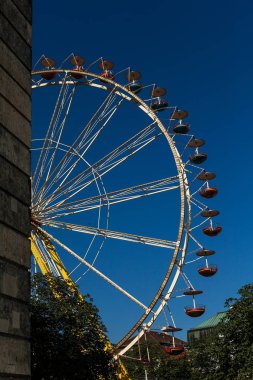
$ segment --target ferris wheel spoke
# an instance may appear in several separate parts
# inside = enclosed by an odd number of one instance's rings
[[[56,155],[58,151],[61,146],[60,143],[62,136],[63,131],[67,120],[72,103],[74,96],[77,87],[75,86],[72,90],[70,95],[68,99],[62,107],[62,112],[66,107],[66,110],[62,116],[62,120],[59,126],[60,116],[58,120],[58,125],[55,126],[55,128],[54,135],[52,132],[48,146],[53,148],[50,156],[48,153],[49,153],[49,149],[45,149],[46,153],[45,155],[43,164],[41,168],[40,178],[44,177],[45,178],[45,182],[48,180]],[[45,190],[45,186],[42,186],[42,187],[39,198],[40,199],[42,198]],[[44,176],[43,172],[45,172]],[[47,159],[48,156],[48,161]]]
[[[88,168],[69,181],[63,186],[56,189],[54,193],[52,193],[50,197],[46,197],[43,202],[43,207],[58,199],[63,195],[65,201],[71,198],[91,184],[95,181],[94,175],[100,178],[106,174],[151,143],[155,140],[163,133],[161,132],[157,133],[155,122],[153,122],[141,131],[131,138],[116,148],[94,164],[89,166]],[[63,203],[63,200],[58,203]]]
[[[78,162],[82,160],[84,156],[103,130],[120,106],[124,99],[120,99],[119,102],[114,105],[113,104],[116,98],[115,93],[113,96],[111,95],[100,115],[97,115],[97,118],[92,121],[94,122],[90,124],[88,123],[85,127],[85,133],[80,142],[76,146],[73,144],[70,148],[77,157],[76,161],[70,165],[71,160],[71,156],[66,156],[63,162],[61,167],[54,178],[52,180],[54,183],[62,178],[62,182],[58,186],[62,186],[72,172],[76,166]],[[96,129],[97,125],[99,127]]]
[[[59,180],[63,181],[57,186],[62,186],[80,161],[82,161],[84,156],[97,138],[120,106],[124,99],[120,99],[116,104],[114,104],[117,97],[113,91],[111,91],[102,104],[90,119],[88,123],[82,128],[82,130],[72,145],[68,147],[68,151],[64,155],[57,164],[51,174],[47,178],[39,192],[39,193],[34,196],[33,202],[38,202],[37,198],[41,199],[41,192],[44,196],[49,192],[53,185],[57,184]]]
[[[45,164],[47,160],[48,152],[49,151],[45,149],[50,145],[50,141],[54,139],[54,136],[57,130],[57,126],[59,121],[60,116],[66,104],[68,91],[70,87],[66,83],[66,74],[60,88],[59,92],[53,112],[45,138],[44,143],[37,161],[37,164],[33,176],[33,190],[35,194],[38,187],[41,179]],[[73,93],[73,88],[70,92]]]
[[[125,152],[129,152],[132,147],[135,146],[136,139],[140,143],[149,131],[152,126],[154,129],[154,123],[152,123],[143,130],[131,138],[98,161],[92,165],[88,165],[89,167],[84,171],[72,179],[63,186],[57,189],[54,194],[51,194],[51,200],[54,196],[56,200],[59,196],[59,195],[55,197],[55,194],[60,193],[64,193],[66,197],[66,195],[70,190],[75,191],[75,187],[79,186],[78,189],[83,186],[83,182],[85,187],[87,181],[95,172],[97,176],[101,176],[97,172],[104,167],[107,163],[107,165],[114,160],[121,154]],[[92,180],[88,185],[95,180]]]
[[[159,180],[134,186],[127,188],[122,189],[112,192],[96,196],[83,199],[79,199],[69,203],[65,202],[57,206],[57,204],[47,208],[43,208],[43,213],[38,213],[37,216],[38,218],[42,217],[50,217],[54,219],[58,217],[71,215],[77,213],[84,212],[105,206],[109,206],[132,200],[135,200],[142,197],[146,197],[157,194],[167,191],[174,190],[179,188],[179,179],[177,175],[172,177],[166,178]]]
[[[88,262],[60,241],[40,227],[36,227],[41,233],[52,241],[56,243],[67,252],[70,254],[96,274],[127,297],[131,300],[138,305],[148,313],[150,312],[150,308],[149,308],[119,285]]]
[[[106,118],[102,118],[98,121],[101,122],[105,119],[105,121],[100,125],[99,129],[94,132],[89,138],[87,138],[85,143],[78,146],[77,149],[75,147],[73,150],[74,155],[71,157],[76,156],[76,160],[70,165],[70,158],[68,161],[64,162],[60,172],[58,172],[56,176],[53,180],[53,184],[61,180],[59,184],[60,188],[65,183],[67,179],[73,171],[78,163],[78,162],[83,161],[87,163],[85,159],[84,161],[84,156],[101,133],[110,120],[116,112],[123,101],[123,99],[121,99],[116,106],[115,106],[106,114]],[[65,171],[62,170],[64,169]]]
[[[156,238],[140,236],[140,235],[126,233],[122,232],[112,231],[104,229],[86,226],[79,225],[68,223],[48,220],[44,219],[43,225],[47,225],[51,227],[69,230],[86,234],[91,235],[97,235],[102,236],[108,238],[121,240],[153,246],[170,249],[174,250],[178,242],[172,241],[164,240]]]

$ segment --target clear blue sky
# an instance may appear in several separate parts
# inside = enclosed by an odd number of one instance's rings
[[[208,154],[208,161],[205,167],[217,173],[217,178],[215,182],[219,189],[219,195],[211,203],[222,212],[218,220],[223,227],[223,233],[212,244],[218,253],[212,261],[219,266],[218,274],[210,279],[202,279],[196,272],[191,279],[196,287],[206,290],[200,301],[208,307],[205,315],[199,319],[191,319],[185,316],[182,307],[190,301],[182,301],[180,305],[175,304],[175,318],[178,324],[186,330],[222,309],[225,299],[236,295],[237,290],[244,284],[252,282],[253,257],[252,242],[252,143],[253,139],[252,120],[252,90],[253,86],[252,73],[253,62],[252,43],[252,26],[253,6],[251,1],[217,1],[183,0],[173,1],[159,0],[102,1],[86,2],[78,0],[74,2],[64,1],[34,0],[33,5],[33,56],[35,61],[43,54],[56,58],[59,63],[72,52],[85,57],[88,63],[102,56],[113,61],[116,66],[116,70],[130,66],[142,72],[142,83],[155,83],[168,89],[167,97],[170,103],[178,105],[188,110],[190,114],[189,120],[195,133],[207,141],[205,150]],[[105,312],[104,320],[108,327],[112,340],[117,340],[120,334],[120,325],[128,325],[129,318],[127,307],[122,314],[115,313],[111,305]],[[131,287],[145,293],[145,281],[133,276]],[[165,219],[160,219],[158,227],[164,236]],[[91,292],[98,304],[102,301],[103,295]],[[34,116],[47,110],[46,103],[42,111],[36,106],[34,110]],[[117,277],[120,283],[121,274],[119,269]],[[185,331],[181,336],[185,338]]]

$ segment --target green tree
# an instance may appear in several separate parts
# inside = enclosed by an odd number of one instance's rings
[[[198,342],[197,346],[191,348],[189,357],[192,369],[192,379],[196,379],[200,378],[208,380],[238,380],[253,379],[253,283],[243,287],[238,291],[239,297],[226,299],[225,307],[229,308],[225,318],[220,323],[216,331],[209,339],[202,342]]]
[[[209,337],[202,340],[198,340],[192,345],[188,351],[185,359],[177,360],[164,352],[158,342],[148,340],[148,346],[150,357],[150,364],[145,366],[148,373],[148,378],[154,380],[200,380],[253,380],[253,284],[249,284],[238,290],[239,298],[230,298],[226,300],[225,305],[228,310],[225,317]],[[134,380],[144,379],[144,372],[145,364],[139,360],[139,350],[141,351],[141,359],[147,360],[147,347],[146,343],[142,341],[139,348],[134,347],[128,355],[136,359],[126,361],[126,365]]]
[[[35,275],[32,282],[31,309],[31,335],[32,357],[32,379],[73,380],[86,379],[88,380],[109,379],[112,369],[110,365],[111,359],[110,353],[104,351],[106,341],[105,334],[105,328],[100,319],[97,308],[93,305],[92,300],[88,295],[81,298],[77,288],[73,289],[62,279],[49,276]]]
[[[219,361],[220,366],[226,373],[228,379],[253,379],[253,296],[253,284],[249,284],[241,288],[238,292],[240,298],[231,298],[226,301],[225,306],[229,308],[226,319],[221,323],[219,331],[219,347],[220,349],[225,346],[225,350],[226,356],[222,355]]]

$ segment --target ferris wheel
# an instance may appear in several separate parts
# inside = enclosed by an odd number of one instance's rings
[[[169,317],[161,331],[173,334],[179,330],[172,315],[174,298],[192,298],[191,306],[184,307],[186,316],[195,317],[204,314],[205,306],[197,304],[196,297],[203,292],[194,286],[188,274],[188,268],[201,260],[201,267],[196,270],[204,277],[212,277],[217,271],[217,266],[209,263],[209,257],[215,253],[206,236],[217,236],[223,228],[212,221],[220,212],[209,207],[209,200],[217,194],[217,188],[210,185],[216,174],[201,167],[208,155],[201,150],[206,141],[195,137],[187,120],[189,112],[170,105],[166,97],[166,89],[155,84],[144,85],[141,80],[141,73],[129,67],[117,72],[112,62],[103,58],[86,65],[84,59],[71,53],[58,67],[54,59],[43,56],[37,62],[32,73],[33,102],[32,189],[31,221],[32,225],[32,251],[36,262],[43,274],[49,272],[78,284],[81,292],[92,294],[106,324],[107,320],[114,320],[108,331],[118,330],[115,358],[125,355],[140,338],[160,320],[165,310],[169,310]],[[177,353],[176,343],[170,352]]]

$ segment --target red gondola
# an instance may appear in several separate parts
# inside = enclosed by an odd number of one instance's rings
[[[165,100],[160,98],[158,99],[157,100],[152,102],[150,106],[151,110],[159,112],[159,111],[163,111],[163,110],[167,109],[168,105],[168,102]]]
[[[140,79],[141,77],[141,73],[138,71],[129,70],[126,76],[126,79],[129,81],[136,81]]]
[[[105,60],[101,59],[103,60],[99,63],[99,68],[104,71],[100,74],[103,78],[113,80],[115,79],[115,75],[113,74],[112,70],[114,66],[114,65],[111,61]],[[100,79],[100,81],[105,83],[107,82],[102,79]]]
[[[174,333],[175,332],[182,331],[182,329],[171,325],[169,325],[162,327],[161,331],[162,330],[164,332],[170,332]]]
[[[51,80],[55,77],[56,73],[54,70],[50,69],[48,69],[48,70],[41,73],[41,77],[47,80]]]
[[[206,226],[203,230],[203,233],[208,236],[216,236],[222,231],[222,227],[220,226],[218,226],[214,228],[211,226],[207,227]]]
[[[203,249],[199,251],[196,253],[196,255],[201,257],[205,257],[215,254],[215,252],[216,251],[212,250]]]
[[[108,71],[113,69],[114,65],[111,61],[102,59],[101,60],[98,66],[99,66],[100,69],[103,70],[103,71],[108,70]]]
[[[219,190],[215,187],[207,187],[202,190],[201,190],[199,194],[203,197],[208,199],[212,198],[217,195],[218,191]]]
[[[72,71],[71,76],[76,79],[80,79],[84,77],[85,70],[81,67],[78,66],[72,69],[72,70],[76,72],[73,73]]]
[[[189,132],[190,128],[189,124],[185,124],[181,123],[182,124],[178,124],[174,126],[173,127],[173,131],[178,134],[187,134]]]
[[[53,68],[55,64],[55,60],[51,58],[44,57],[41,61],[41,64],[48,70],[41,73],[41,77],[47,80],[50,80],[54,78],[57,72],[52,69]]]
[[[156,112],[162,111],[168,108],[168,103],[165,99],[161,98],[165,95],[166,95],[167,91],[165,88],[159,87],[155,87],[151,92],[151,94],[152,98],[156,98],[157,99],[153,100],[150,106],[151,110],[155,111]]]
[[[174,345],[176,346],[166,346],[164,349],[164,351],[170,355],[178,355],[182,353],[183,351],[184,353],[184,346],[178,345]]]
[[[84,58],[83,58],[79,56],[72,55],[71,59],[70,60],[70,61],[73,66],[77,66],[79,67],[83,66],[83,65],[85,62]]]
[[[131,71],[133,70],[129,71],[127,75],[126,74],[126,79],[130,82],[127,86],[127,89],[131,91],[136,94],[140,92],[142,87],[141,83],[138,81],[141,76],[141,73],[137,71]]]
[[[192,163],[196,164],[200,164],[207,160],[207,154],[203,153],[195,153],[195,154],[190,156],[189,158]]]
[[[155,87],[151,92],[152,99],[153,98],[160,98],[164,96],[165,94],[166,96],[167,90],[165,88],[159,87]]]
[[[203,292],[202,290],[198,290],[189,288],[189,289],[182,294],[186,295],[190,295],[194,296],[195,295],[202,294]]]
[[[217,266],[210,266],[206,267],[202,267],[198,269],[198,273],[203,276],[206,277],[210,277],[216,274],[218,270]]]
[[[204,171],[202,172],[196,177],[200,180],[204,181],[211,180],[215,178],[216,178],[216,174],[212,172],[208,172]]]
[[[203,146],[205,144],[205,140],[201,139],[197,139],[193,137],[189,142],[187,145],[188,147],[193,148],[197,148]]]
[[[212,210],[207,209],[203,210],[200,214],[201,216],[209,218],[207,217],[214,217],[220,214],[221,213],[217,210]]]
[[[193,317],[198,317],[202,315],[203,313],[204,315],[205,310],[205,306],[196,306],[194,307],[190,306],[185,308],[185,312],[188,316]]]
[[[172,115],[171,118],[173,120],[181,120],[187,117],[188,117],[188,112],[184,110],[178,110],[180,109],[176,110],[175,110]]]
[[[72,57],[70,61],[73,66],[72,70],[76,72],[75,73],[71,73],[71,76],[76,79],[81,79],[84,75],[84,71],[83,65],[85,61],[82,57],[78,56],[72,56]]]

